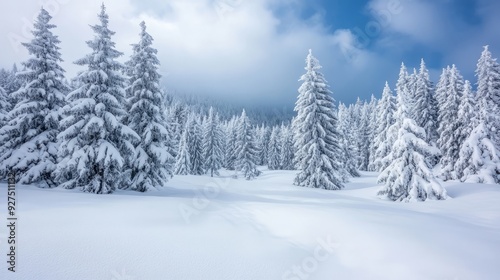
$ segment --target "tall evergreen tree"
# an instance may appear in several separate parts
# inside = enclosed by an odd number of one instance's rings
[[[235,170],[236,168],[237,150],[237,137],[238,139],[237,129],[238,119],[234,117],[227,123],[226,130],[226,139],[225,162],[225,167],[229,170]]]
[[[483,183],[495,183],[500,184],[500,136],[498,132],[500,127],[500,118],[498,115],[500,108],[500,67],[489,51],[488,46],[485,46],[477,65],[476,75],[478,80],[477,83],[477,97],[478,119],[477,124],[472,131],[469,136],[461,146],[459,157],[456,164],[458,174],[462,181],[467,181]]]
[[[282,138],[281,143],[281,152],[280,163],[281,169],[286,170],[294,170],[294,150],[293,145],[294,141],[293,138],[293,134],[289,126],[282,125],[281,130],[281,134]]]
[[[268,168],[271,170],[277,170],[281,169],[281,144],[282,136],[279,127],[275,126],[272,130],[271,135],[269,142],[268,161]]]
[[[170,153],[166,143],[172,140],[168,130],[165,126],[166,120],[164,105],[165,94],[160,87],[160,81],[161,75],[157,72],[160,63],[156,55],[158,51],[152,47],[153,39],[151,35],[147,33],[145,22],[140,23],[141,30],[139,43],[133,45],[133,53],[130,59],[126,64],[130,70],[130,85],[127,89],[130,107],[125,123],[140,136],[141,140],[136,147],[134,156],[130,163],[130,189],[142,192],[163,187],[168,179],[172,174],[174,159]]]
[[[0,156],[0,173],[5,176],[7,172],[15,172],[17,176],[17,181],[25,184],[36,183],[42,186],[55,187],[53,172],[56,168],[58,147],[57,138],[61,116],[59,109],[65,104],[64,95],[68,89],[63,82],[64,76],[64,71],[60,65],[62,61],[58,46],[61,41],[51,32],[56,26],[50,23],[52,17],[42,8],[35,22],[33,32],[34,38],[28,43],[23,43],[31,56],[23,65],[27,69],[17,76],[26,82],[13,96],[17,102],[9,114],[7,122],[0,130],[0,143],[2,144]]]
[[[250,180],[260,175],[261,172],[257,169],[257,165],[258,157],[259,152],[256,146],[253,129],[244,109],[242,113],[238,122],[237,130],[236,153],[237,157],[235,163],[236,170],[242,172],[245,179]]]
[[[210,107],[208,117],[205,124],[203,128],[203,149],[205,161],[205,167],[208,173],[209,171],[212,178],[214,174],[219,175],[218,169],[222,169],[224,136],[221,128],[219,122],[219,118],[212,107]]]
[[[68,116],[61,121],[62,132],[58,136],[61,141],[60,155],[61,161],[58,165],[57,178],[63,188],[74,188],[79,187],[85,192],[100,194],[112,193],[121,184],[123,177],[122,169],[124,165],[126,155],[134,155],[135,147],[131,141],[139,141],[140,137],[132,130],[121,122],[125,112],[125,78],[121,73],[123,65],[115,60],[123,54],[115,50],[115,44],[110,38],[115,33],[108,28],[109,17],[103,4],[98,15],[100,24],[91,26],[95,34],[94,39],[86,43],[93,51],[75,63],[79,65],[87,66],[87,69],[79,74],[80,87],[70,93],[67,97],[69,103]]]
[[[441,151],[442,155],[440,160],[441,166],[441,176],[443,180],[448,180],[456,178],[454,167],[459,156],[460,144],[456,136],[456,130],[459,128],[458,117],[457,113],[460,105],[460,100],[464,90],[464,83],[463,79],[455,65],[453,65],[449,74],[449,85],[446,95],[446,99],[442,105],[442,110],[439,116],[439,121],[440,125],[438,129],[439,137],[437,144]]]
[[[476,75],[477,77],[477,101],[481,119],[484,123],[484,127],[491,132],[492,140],[500,147],[500,114],[497,112],[500,112],[500,66],[496,59],[493,58],[488,46],[485,46],[477,65]]]
[[[203,139],[202,130],[200,122],[199,117],[193,113],[191,113],[188,118],[185,129],[188,131],[188,140],[187,144],[188,150],[190,157],[190,161],[191,165],[190,170],[192,175],[201,175],[205,174],[204,164],[205,162],[203,150]]]
[[[300,171],[295,179],[295,184],[300,186],[332,190],[343,189],[342,179],[344,172],[341,161],[342,151],[339,143],[340,137],[337,127],[337,115],[334,104],[334,100],[329,89],[328,84],[320,70],[321,66],[310,50],[306,60],[306,73],[300,79],[303,83],[299,89],[299,94],[295,109],[297,116],[295,128],[295,134],[297,141],[295,142],[296,150],[299,155],[300,162],[299,167]]]
[[[188,147],[188,139],[189,135],[187,130],[185,130],[182,135],[179,145],[179,150],[177,154],[175,167],[174,168],[174,173],[177,175],[187,175],[191,174],[191,165],[189,152]]]
[[[447,96],[448,88],[450,84],[450,73],[451,69],[448,65],[447,68],[443,68],[441,75],[436,87],[435,96],[436,104],[438,112],[437,113],[437,125],[438,131],[437,129],[438,135],[437,135],[439,138],[439,128],[441,124],[442,123],[440,123],[443,118],[441,115],[445,112],[445,107]]]
[[[434,95],[434,91],[432,83],[430,80],[429,74],[423,59],[422,58],[419,73],[417,74],[416,85],[416,90],[414,99],[415,103],[413,110],[413,118],[420,127],[424,128],[427,137],[426,142],[431,143],[435,143],[437,140],[437,104]]]
[[[350,116],[349,110],[344,104],[340,103],[339,105],[338,118],[338,130],[340,134],[340,144],[342,152],[342,164],[345,170],[343,180],[345,182],[349,176],[352,177],[359,177],[360,175],[357,169],[357,149],[356,144],[354,140],[354,132],[352,128],[353,127],[350,121],[352,119]]]
[[[387,82],[386,82],[379,105],[377,119],[376,123],[377,125],[374,142],[377,149],[375,153],[374,169],[379,172],[385,169],[391,163],[385,160],[389,154],[392,148],[393,144],[396,139],[389,136],[389,129],[395,122],[396,105],[396,101],[394,96]]]

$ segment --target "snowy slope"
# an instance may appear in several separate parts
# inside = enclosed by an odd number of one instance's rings
[[[92,195],[73,190],[53,189],[49,190],[26,186],[17,186],[18,246],[18,270],[15,274],[6,270],[6,226],[0,226],[1,254],[0,279],[36,279],[41,280],[112,279],[116,280],[135,279],[212,279],[216,280],[317,279],[499,279],[500,269],[500,187],[496,185],[444,183],[452,199],[444,201],[430,201],[423,203],[398,203],[382,200],[377,197],[376,174],[364,173],[362,178],[353,179],[343,191],[330,191],[302,188],[291,185],[295,171],[266,171],[255,180],[231,179],[227,171],[225,179],[215,179],[205,176],[175,176],[165,190],[143,194],[119,191],[112,195]],[[6,186],[1,184],[0,221],[6,224]]]

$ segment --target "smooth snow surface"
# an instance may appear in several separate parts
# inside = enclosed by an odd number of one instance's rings
[[[262,175],[253,180],[231,179],[233,172],[221,172],[223,179],[204,176],[176,176],[168,182],[165,190],[146,193],[118,191],[111,195],[98,195],[63,189],[40,189],[33,186],[17,186],[17,273],[7,271],[6,185],[0,185],[1,201],[0,250],[1,254],[0,279],[74,280],[189,279],[217,280],[318,279],[406,279],[477,280],[500,279],[500,186],[454,182],[443,184],[451,198],[445,201],[435,201],[404,203],[381,200],[376,194],[380,187],[375,184],[377,173],[363,173],[361,178],[354,178],[342,191],[328,191],[292,186],[296,171],[265,171]]]

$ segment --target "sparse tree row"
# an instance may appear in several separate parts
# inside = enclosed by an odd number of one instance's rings
[[[270,170],[297,170],[294,185],[331,190],[341,190],[350,177],[360,176],[360,171],[380,171],[379,182],[384,184],[378,195],[394,201],[446,199],[446,192],[437,179],[500,184],[500,67],[486,46],[477,64],[475,90],[471,82],[465,81],[455,65],[444,68],[436,87],[431,81],[424,61],[410,73],[403,63],[394,92],[387,82],[380,99],[359,100],[353,105],[336,104],[318,60],[309,52],[295,108],[296,115],[291,121],[269,122],[255,125],[244,109],[241,113],[221,114],[218,107],[206,106],[202,108],[175,101],[160,86],[159,61],[145,23],[140,23],[138,43],[132,45],[133,53],[124,65],[115,60],[121,56],[112,39],[114,32],[109,29],[109,19],[104,4],[98,16],[98,24],[91,26],[95,37],[87,43],[90,52],[75,63],[85,68],[70,82],[66,81],[59,49],[60,40],[52,31],[57,27],[50,23],[51,17],[43,8],[34,24],[33,39],[25,45],[31,57],[22,64],[23,70],[18,70],[16,65],[10,70],[0,69],[0,177],[5,178],[9,172],[15,172],[20,183],[51,187],[78,188],[86,192],[105,194],[121,189],[143,192],[160,188],[174,175],[196,175],[219,176],[222,168],[232,171],[235,176],[250,180],[260,175],[265,165]]]

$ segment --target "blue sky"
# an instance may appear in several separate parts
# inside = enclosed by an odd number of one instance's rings
[[[433,80],[437,81],[442,68],[455,63],[466,79],[474,80],[475,65],[484,45],[488,44],[495,57],[500,57],[500,16],[500,1],[484,0],[294,0],[107,0],[106,4],[110,18],[110,26],[116,33],[114,38],[120,51],[124,52],[123,61],[131,54],[130,44],[137,40],[140,21],[145,20],[149,31],[153,35],[162,65],[160,70],[165,86],[170,90],[249,103],[260,103],[293,106],[299,85],[298,79],[304,72],[304,60],[310,48],[319,60],[336,99],[346,103],[353,103],[358,96],[366,100],[373,94],[380,97],[386,79],[393,87],[402,61],[410,68],[418,67],[421,58],[425,58]],[[9,67],[14,63],[25,60],[28,54],[18,43],[30,39],[29,28],[41,5],[45,6],[53,16],[53,22],[59,27],[54,31],[60,37],[65,69],[69,77],[73,77],[81,68],[71,63],[90,51],[85,44],[93,35],[88,25],[96,23],[101,0],[79,1],[75,0],[1,1],[0,11],[4,24],[0,26],[0,66]]]

